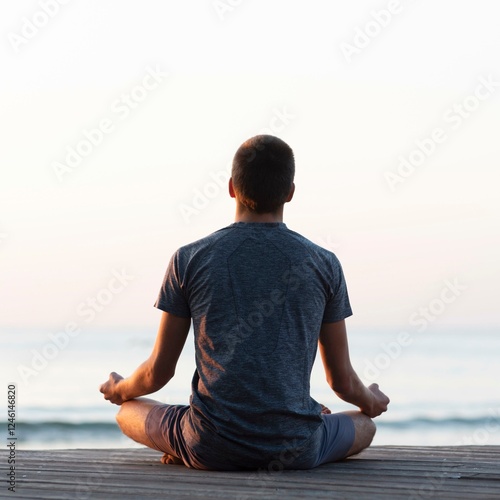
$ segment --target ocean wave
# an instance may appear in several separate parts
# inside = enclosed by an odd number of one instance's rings
[[[117,424],[112,422],[96,421],[82,422],[78,423],[65,421],[45,421],[35,422],[31,421],[29,422],[19,422],[15,425],[22,431],[34,431],[41,430],[45,431],[48,429],[58,429],[62,431],[93,431],[91,432],[100,431],[102,432],[107,431],[113,431],[118,429]]]
[[[444,427],[451,426],[456,427],[460,426],[467,427],[478,427],[490,424],[494,421],[498,421],[500,425],[500,414],[495,416],[494,414],[487,416],[463,417],[455,416],[438,418],[421,416],[413,418],[408,418],[397,420],[392,420],[376,419],[377,426],[381,427],[404,428],[427,427]]]
[[[500,416],[463,417],[455,416],[443,418],[432,418],[424,416],[409,418],[405,417],[397,420],[376,419],[378,430],[376,438],[376,445],[397,445],[438,446],[464,444],[495,444],[500,445]],[[30,421],[16,424],[16,433],[21,449],[116,448],[132,447],[134,443],[123,435],[116,423],[109,421],[84,421],[79,423],[63,421]],[[489,432],[477,434],[480,430],[486,430]]]
[[[444,427],[451,426],[478,427],[489,424],[496,420],[500,424],[500,414],[492,415],[474,416],[451,416],[439,418],[435,417],[418,416],[414,418],[407,417],[399,419],[392,420],[381,418],[376,419],[377,427],[401,428],[428,427]],[[120,431],[116,423],[107,421],[87,421],[83,422],[57,421],[27,421],[23,422],[18,422],[17,426],[20,433],[25,432],[33,433],[40,432],[59,431],[63,433],[72,432],[107,433],[119,433]]]
[[[43,443],[62,442],[85,442],[108,441],[114,441],[120,438],[122,434],[116,423],[108,422],[82,422],[78,423],[59,421],[44,421],[42,422],[18,422],[16,425],[16,433],[20,442],[29,443],[34,441]]]

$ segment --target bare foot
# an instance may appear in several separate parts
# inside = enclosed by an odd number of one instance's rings
[[[321,413],[324,414],[331,414],[331,410],[322,404],[321,405],[322,409]]]
[[[184,463],[182,460],[175,456],[166,453],[162,456],[161,461],[164,464],[180,465],[184,465]]]

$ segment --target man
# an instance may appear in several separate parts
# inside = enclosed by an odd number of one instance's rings
[[[365,387],[351,366],[344,319],[352,314],[341,266],[335,255],[287,228],[283,221],[283,205],[292,199],[294,192],[294,156],[289,146],[277,137],[261,135],[244,142],[234,157],[228,194],[236,200],[236,222],[178,250],[171,259],[155,306],[164,311],[152,355],[127,379],[113,372],[100,389],[106,399],[121,406],[117,420],[122,431],[133,440],[164,453],[164,463],[181,463],[197,469],[236,470],[267,468],[308,469],[358,453],[371,443],[376,429],[372,419],[387,410],[389,400],[375,384]],[[196,370],[193,378],[190,405],[168,405],[140,397],[161,389],[173,376],[191,324],[192,318],[195,341]],[[310,397],[310,376],[318,344],[329,385],[340,398],[358,407],[359,411],[332,414]]]

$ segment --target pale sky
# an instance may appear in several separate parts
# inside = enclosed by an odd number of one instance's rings
[[[56,332],[72,322],[83,328],[156,328],[160,317],[153,307],[170,255],[180,246],[233,222],[235,204],[226,192],[227,174],[234,152],[245,139],[259,133],[273,133],[289,143],[296,155],[296,196],[285,209],[286,226],[333,250],[343,264],[354,313],[350,325],[416,331],[425,324],[487,328],[499,326],[498,285],[500,274],[500,202],[498,197],[500,146],[500,38],[498,1],[434,1],[234,0],[149,1],[45,0],[9,2],[2,7],[0,56],[1,150],[0,211],[0,330],[7,333],[18,327]]]

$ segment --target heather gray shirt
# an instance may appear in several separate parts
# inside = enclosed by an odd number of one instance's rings
[[[240,223],[232,224],[200,240],[180,248],[171,258],[159,296],[155,306],[174,315],[192,318],[195,339],[196,369],[192,382],[191,406],[182,421],[182,431],[187,453],[197,465],[215,468],[252,468],[266,466],[274,460],[289,462],[291,468],[307,467],[316,455],[322,422],[320,405],[310,397],[310,375],[316,353],[321,323],[340,321],[352,314],[342,269],[335,255],[287,228],[284,223]]]

